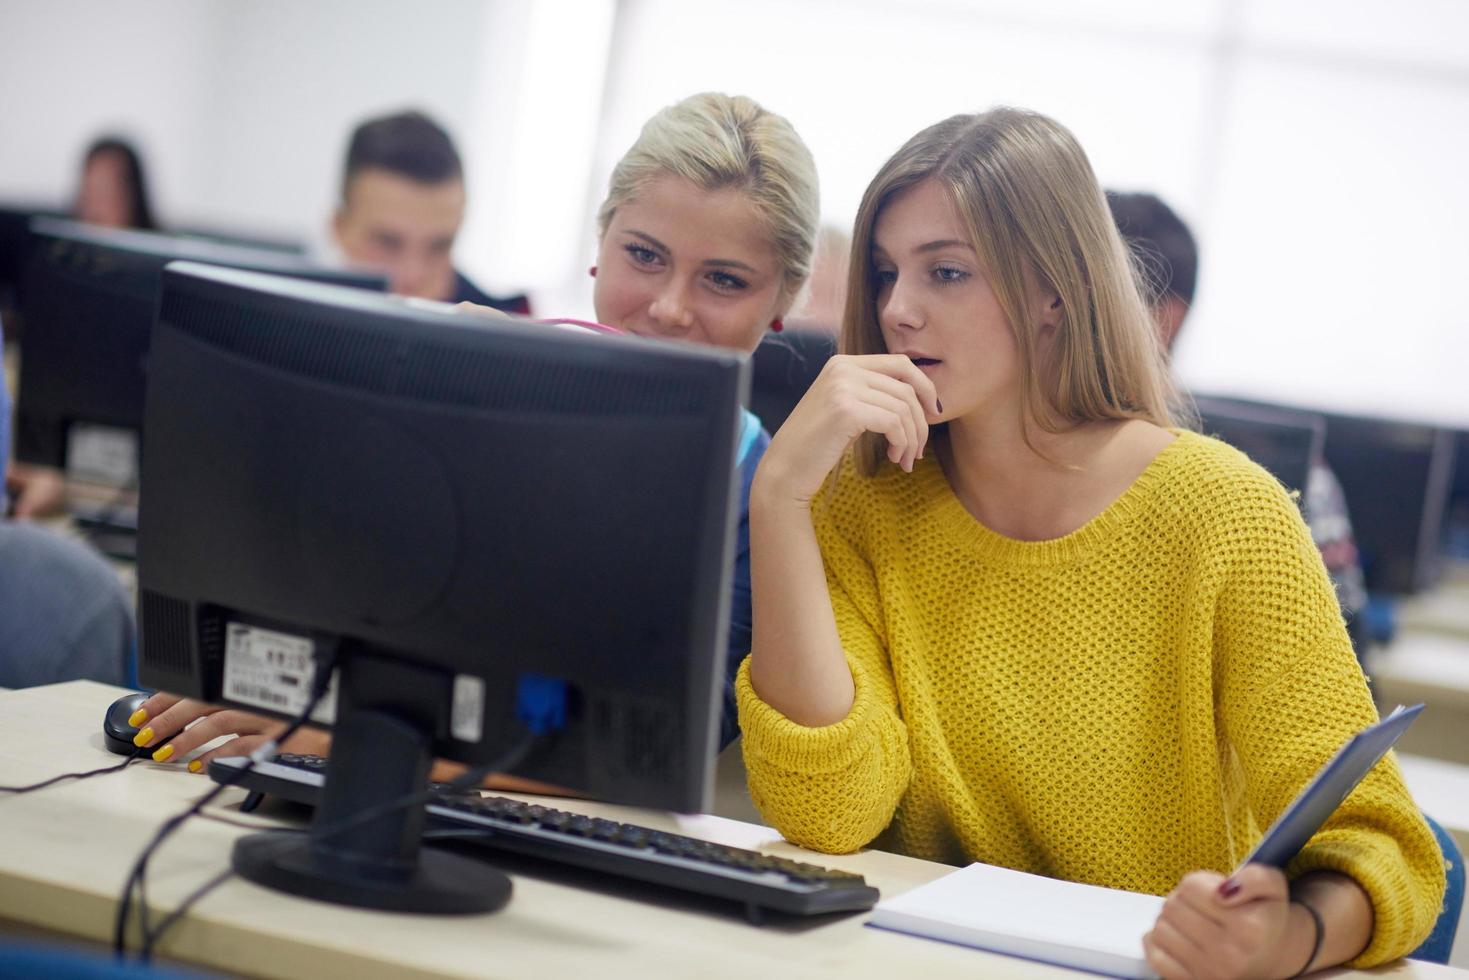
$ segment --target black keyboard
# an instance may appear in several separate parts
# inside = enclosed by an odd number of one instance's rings
[[[503,797],[451,791],[437,783],[438,795],[426,804],[429,830],[436,836],[451,836],[472,844],[740,903],[752,922],[760,922],[765,912],[805,915],[868,910],[877,902],[880,894],[859,875],[625,823],[583,815]],[[211,779],[243,787],[252,793],[245,806],[251,808],[261,793],[315,806],[325,781],[326,758],[283,753],[241,775],[246,759],[238,757],[211,760],[209,767]]]

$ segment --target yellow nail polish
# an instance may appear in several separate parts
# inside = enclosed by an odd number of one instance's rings
[[[187,766],[188,770],[193,773],[198,773],[202,768],[202,761],[196,759],[189,762]]]
[[[147,745],[154,737],[154,733],[152,727],[147,727],[138,732],[133,741],[136,746],[143,747]]]
[[[172,756],[174,752],[174,747],[170,744],[166,744],[153,753],[152,757],[154,761],[162,763],[168,761]]]
[[[137,728],[148,720],[148,714],[146,710],[139,708],[129,717],[128,722],[129,726]]]

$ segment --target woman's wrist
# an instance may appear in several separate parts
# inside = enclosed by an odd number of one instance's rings
[[[1289,903],[1289,923],[1287,929],[1287,941],[1282,944],[1281,969],[1276,975],[1292,980],[1305,975],[1317,966],[1325,936],[1325,925],[1322,917],[1314,907],[1298,898],[1293,897]]]

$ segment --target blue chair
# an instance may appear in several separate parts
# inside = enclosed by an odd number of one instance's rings
[[[1432,931],[1422,945],[1409,956],[1414,959],[1443,964],[1448,963],[1464,901],[1466,878],[1462,852],[1457,843],[1442,826],[1425,814],[1425,818],[1436,837],[1444,855],[1447,883],[1442,908]]]
[[[19,944],[0,942],[0,975],[10,980],[144,980],[203,980],[207,975],[170,968],[156,967],[135,962],[119,963],[109,955],[61,946],[28,942]]]

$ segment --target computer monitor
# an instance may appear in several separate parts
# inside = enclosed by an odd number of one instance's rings
[[[16,405],[15,454],[20,461],[68,469],[102,483],[128,484],[136,473],[137,435],[142,423],[147,354],[161,271],[170,260],[183,259],[378,290],[385,288],[386,278],[377,272],[325,266],[278,252],[242,248],[142,231],[109,229],[52,219],[32,221],[32,254],[23,281],[23,314],[28,326],[23,344]]]
[[[0,313],[13,314],[18,308],[18,293],[22,274],[27,265],[31,250],[30,222],[39,217],[61,217],[62,212],[51,208],[13,203],[0,205]],[[13,342],[20,337],[19,321],[7,316],[4,324],[7,338]]]
[[[1469,429],[1461,429],[1455,433],[1455,464],[1446,511],[1444,535],[1446,555],[1459,562],[1469,561]]]
[[[521,738],[525,692],[564,691],[565,722],[514,771],[614,801],[693,812],[707,808],[712,785],[737,500],[734,459],[749,360],[732,352],[628,337],[585,335],[362,292],[187,264],[166,270],[151,357],[139,568],[142,682],[190,697],[283,714],[301,711],[314,660],[334,650],[338,665],[332,758],[316,823],[340,821],[423,786],[431,753],[470,764],[492,761]],[[352,872],[294,875],[291,867],[331,864],[329,857],[265,858],[246,847],[235,866],[254,881],[350,903],[431,910],[437,906],[401,890],[363,900]],[[422,806],[363,828],[349,864],[381,878],[416,858]]]
[[[1390,594],[1413,594],[1427,589],[1437,580],[1440,570],[1441,533],[1455,457],[1455,432],[1437,426],[1381,419],[1328,414],[1324,456],[1342,484],[1369,591]]]
[[[766,335],[753,354],[750,399],[750,409],[772,434],[780,427],[815,380],[836,349],[836,339],[828,333],[809,329],[787,329],[781,333]]]
[[[1244,402],[1220,397],[1196,396],[1194,401],[1199,413],[1202,432],[1219,438],[1240,450],[1268,471],[1289,490],[1305,492],[1311,467],[1322,455],[1327,423],[1322,415],[1308,411]]]
[[[224,245],[266,250],[304,257],[309,251],[307,243],[300,239],[208,224],[185,224],[170,228],[171,234],[181,238],[199,240]]]

